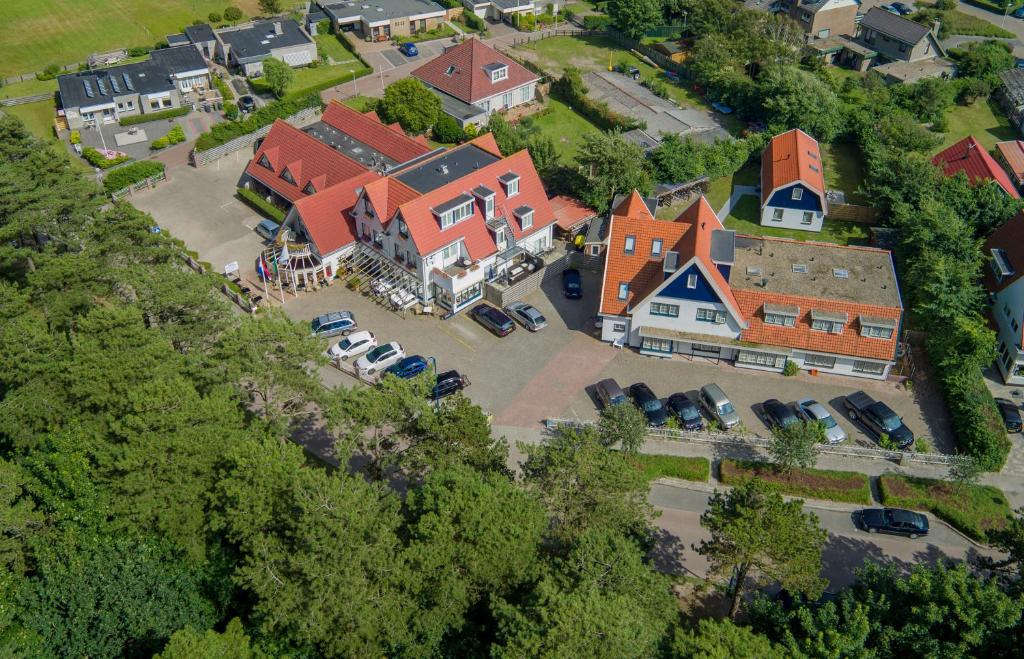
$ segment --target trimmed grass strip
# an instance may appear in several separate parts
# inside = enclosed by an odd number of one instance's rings
[[[975,540],[986,541],[988,531],[1002,528],[1013,514],[1003,491],[991,486],[966,484],[962,485],[949,481],[894,475],[879,476],[879,488],[881,501],[885,506],[908,508],[928,511]]]
[[[777,471],[771,463],[724,459],[720,465],[720,480],[724,485],[739,486],[757,477],[767,483],[781,493],[787,495],[868,505],[872,503],[868,476],[854,472],[812,469],[794,469],[785,474]]]
[[[710,463],[707,458],[699,457],[688,457],[665,455],[635,454],[627,456],[627,460],[643,473],[648,480],[653,480],[664,477],[674,478],[692,481],[707,482],[710,474]]]

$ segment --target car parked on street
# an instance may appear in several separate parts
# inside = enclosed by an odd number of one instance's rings
[[[662,402],[646,383],[634,383],[630,388],[630,396],[637,408],[644,412],[647,419],[648,425],[655,427],[662,427],[668,422],[668,414]]]
[[[497,336],[502,337],[506,336],[515,330],[515,325],[512,319],[502,311],[492,306],[485,304],[479,304],[470,311],[470,316],[487,329]]]
[[[521,324],[528,330],[532,332],[538,331],[547,326],[546,318],[533,306],[525,302],[517,301],[506,306],[504,310],[506,314]]]
[[[414,57],[419,55],[418,48],[414,43],[410,42],[405,42],[399,45],[399,49],[401,53],[408,57]]]
[[[595,386],[595,394],[602,408],[606,408],[626,402],[627,398],[626,394],[614,379],[608,378],[598,382]]]
[[[800,423],[800,420],[791,407],[774,398],[765,401],[762,405],[762,411],[766,425],[772,430],[785,428]]]
[[[391,374],[402,379],[410,379],[423,372],[429,368],[429,364],[425,358],[419,355],[412,355],[404,358],[385,369],[385,374]]]
[[[1022,431],[1022,418],[1019,407],[1011,400],[1004,398],[996,398],[995,401],[1003,419],[1007,433],[1017,433]]]
[[[373,333],[369,331],[360,331],[351,334],[343,339],[328,350],[328,356],[334,359],[338,359],[345,361],[353,357],[361,354],[377,346],[377,341]]]
[[[1011,13],[1011,16],[1018,19],[1024,19],[1024,7],[1022,7],[1017,9]]]
[[[845,432],[822,404],[813,399],[805,398],[796,402],[796,410],[799,416],[805,421],[811,422],[815,420],[824,424],[826,439],[829,444],[837,444],[848,439]]]
[[[666,403],[666,407],[671,414],[675,416],[682,428],[686,430],[699,430],[703,428],[703,421],[698,406],[684,393],[674,393],[668,399]]]
[[[741,420],[735,408],[723,390],[716,384],[712,383],[701,387],[699,394],[699,401],[701,406],[709,416],[724,429],[730,429],[740,424]]]
[[[895,412],[884,403],[876,401],[863,391],[858,391],[847,396],[843,402],[851,419],[859,422],[873,435],[880,441],[883,436],[896,444],[900,449],[905,449],[914,443],[914,436],[912,432]]]
[[[280,228],[279,224],[269,219],[262,219],[253,230],[267,241],[273,241],[275,238]]]
[[[320,315],[311,322],[311,328],[312,336],[317,337],[329,337],[339,335],[347,336],[358,328],[355,317],[353,313],[349,311],[339,311]]]
[[[563,270],[562,276],[563,292],[566,298],[571,299],[578,299],[582,298],[583,292],[581,276],[579,271],[574,268]]]
[[[390,342],[379,346],[369,351],[355,363],[360,375],[367,376],[383,370],[389,367],[405,357],[405,353],[401,345],[397,342]]]
[[[436,383],[431,392],[431,399],[436,401],[452,395],[466,388],[470,383],[467,377],[458,373],[455,369],[437,375]]]
[[[861,510],[857,516],[858,526],[870,533],[884,533],[904,536],[914,539],[928,535],[929,529],[929,523],[927,517],[919,513],[903,509],[889,508],[874,508]]]

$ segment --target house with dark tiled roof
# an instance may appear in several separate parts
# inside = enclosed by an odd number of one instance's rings
[[[984,284],[991,298],[991,316],[997,332],[998,341],[996,363],[1005,384],[1024,385],[1024,348],[1021,343],[1024,332],[1024,214],[1018,214],[990,234],[985,243],[983,251],[988,260],[988,267],[985,272]]]
[[[726,230],[703,196],[673,221],[656,220],[636,192],[612,211],[599,310],[604,341],[636,348],[643,354],[668,358],[675,354],[729,361],[740,367],[781,372],[789,360],[802,369],[883,380],[895,362],[897,339],[902,319],[902,303],[890,251],[742,235]]]
[[[1024,69],[1014,68],[999,74],[1001,84],[998,93],[998,97],[1007,113],[1011,123],[1015,126],[1020,133],[1024,135]]]
[[[937,154],[933,158],[933,164],[941,168],[945,176],[951,177],[961,172],[965,173],[972,186],[989,181],[994,181],[1006,194],[1015,199],[1019,199],[1020,195],[1004,169],[998,163],[973,136],[968,136]]]
[[[486,123],[491,113],[521,105],[534,100],[538,76],[508,57],[475,38],[470,38],[455,46],[450,47],[442,54],[413,71],[411,75],[430,87],[442,100],[442,110],[464,127],[469,124],[482,125]]]
[[[357,31],[362,38],[378,41],[414,34],[435,29],[445,21],[447,13],[444,7],[431,0],[361,0],[357,2],[341,0],[319,0],[323,12],[331,22],[334,32]]]
[[[761,174],[761,225],[768,226],[820,232],[827,210],[823,165],[818,142],[800,129],[793,129],[772,138],[762,155]]]

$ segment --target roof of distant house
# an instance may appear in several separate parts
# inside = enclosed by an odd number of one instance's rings
[[[878,7],[871,7],[864,16],[860,23],[861,28],[869,28],[885,34],[902,42],[914,45],[931,32],[931,26],[921,24]]]
[[[370,23],[408,17],[431,16],[445,13],[443,6],[429,0],[361,0],[357,2],[321,2],[321,6],[326,13],[333,16],[335,20],[352,20],[361,18]]]
[[[557,226],[565,231],[572,231],[582,225],[588,220],[596,216],[597,212],[583,204],[578,200],[562,194],[548,199],[555,216]]]
[[[354,221],[349,213],[364,186],[372,181],[379,180],[377,174],[368,171],[329,187],[315,194],[295,200],[294,206],[318,251],[322,257],[330,254],[354,241],[356,234]]]
[[[336,101],[332,101],[327,106],[322,117],[322,122],[342,132],[353,140],[380,154],[393,164],[406,162],[430,152],[431,148],[424,138],[413,138],[406,135],[398,125],[389,126],[382,123],[375,113],[361,113]]]
[[[1020,195],[1003,169],[973,136],[968,136],[944,150],[934,156],[932,163],[942,169],[945,176],[950,177],[964,171],[972,185],[976,185],[980,181],[994,180],[1011,198],[1019,199]]]
[[[1018,181],[1024,181],[1024,141],[1018,140],[1012,140],[997,143],[996,148],[1005,161],[1010,173],[1014,175]]]
[[[469,38],[460,44],[449,48],[442,54],[412,72],[413,77],[466,103],[474,104],[482,100],[538,80],[538,76],[508,57],[475,38]],[[493,64],[508,67],[508,76],[493,82],[491,72]]]
[[[304,32],[296,21],[292,19],[282,19],[280,20],[260,22],[244,28],[222,30],[218,32],[219,38],[230,46],[234,58],[238,60],[256,60],[268,57],[273,49],[283,48],[305,44],[312,43],[312,39]],[[279,24],[282,33],[276,34],[276,28]]]
[[[1001,72],[999,76],[1003,84],[1005,92],[1015,106],[1024,105],[1024,69],[1013,68],[1009,70]]]
[[[761,178],[761,204],[765,204],[776,189],[799,182],[821,195],[824,203],[825,182],[819,146],[816,140],[800,129],[793,129],[773,137],[762,155]]]
[[[216,39],[214,31],[210,25],[205,23],[197,25],[191,25],[185,28],[184,33],[193,44],[204,42],[213,41]]]
[[[994,251],[998,250],[1000,256],[1009,272],[997,281],[991,266],[986,266],[984,272],[984,280],[987,290],[994,292],[1000,291],[1017,281],[1024,275],[1024,213],[1019,213],[993,231],[986,240],[983,252],[986,257],[995,258]]]
[[[188,45],[152,51],[148,60],[62,75],[58,76],[58,84],[63,108],[86,107],[113,103],[114,96],[153,93],[172,89],[176,86],[169,76],[190,71],[207,71],[207,65],[194,46]]]
[[[178,33],[165,36],[165,40],[170,47],[185,45],[189,45],[193,42],[183,33]]]

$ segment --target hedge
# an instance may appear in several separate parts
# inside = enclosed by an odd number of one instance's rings
[[[279,224],[283,223],[286,213],[272,204],[268,202],[258,194],[251,190],[244,188],[239,188],[237,193],[240,198],[256,210],[262,213]]]
[[[91,147],[87,147],[82,151],[82,156],[92,165],[101,169],[106,169],[122,163],[131,160],[130,156],[124,155],[114,159],[107,159],[97,150]]]
[[[646,128],[645,123],[615,112],[610,109],[606,103],[591,99],[587,94],[587,89],[583,81],[579,70],[574,67],[567,67],[562,77],[557,80],[552,84],[551,93],[589,120],[602,130],[612,130],[618,128],[626,131],[638,128]]]
[[[111,171],[104,179],[104,190],[109,194],[123,189],[146,179],[164,172],[165,168],[164,163],[154,160],[145,160],[129,164]]]
[[[283,119],[307,108],[322,107],[323,104],[319,94],[309,94],[305,96],[288,96],[280,100],[272,102],[256,110],[241,121],[216,124],[207,132],[202,134],[198,139],[195,147],[196,151],[205,151],[216,147],[243,135],[251,133],[271,123],[277,119]]]
[[[1003,492],[993,486],[954,483],[947,481],[896,475],[881,475],[879,479],[880,501],[887,506],[927,510],[975,540],[986,541],[988,531],[1002,528],[1012,516],[1012,510]]]
[[[588,15],[583,18],[583,28],[590,30],[601,30],[608,29],[611,25],[611,19],[609,16],[601,15]]]
[[[173,118],[186,115],[192,110],[188,107],[180,107],[162,111],[129,116],[120,118],[120,125],[125,126],[132,125]]]
[[[180,126],[176,126],[164,136],[153,141],[149,147],[153,150],[157,150],[165,148],[171,145],[177,144],[185,141],[186,137],[183,128]]]
[[[694,481],[707,482],[710,475],[710,463],[708,459],[703,457],[686,457],[666,455],[634,454],[626,457],[627,461],[635,466],[649,480],[665,477]]]
[[[762,480],[781,493],[787,495],[868,505],[872,503],[868,476],[854,472],[812,469],[793,469],[785,473],[777,470],[773,464],[763,462],[723,459],[720,464],[720,482],[729,485],[741,485],[755,478]]]

